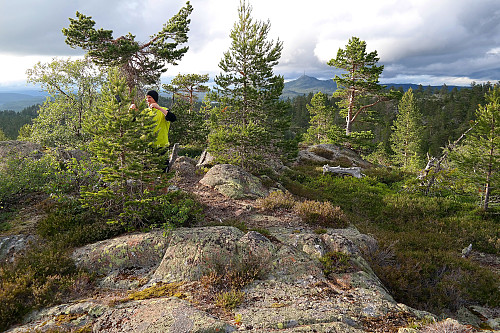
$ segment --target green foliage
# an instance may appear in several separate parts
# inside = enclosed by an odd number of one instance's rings
[[[498,198],[500,198],[500,191],[496,190],[500,184],[500,179],[498,171],[500,168],[500,127],[498,124],[500,120],[500,87],[496,86],[485,95],[488,104],[484,106],[479,106],[476,112],[476,121],[472,130],[467,136],[463,145],[451,153],[451,158],[455,160],[462,177],[473,183],[478,190],[481,197],[481,203],[484,210],[489,210],[491,204],[495,202],[498,206]],[[495,195],[497,200],[492,200]]]
[[[352,271],[353,267],[349,255],[342,252],[329,252],[319,258],[320,263],[321,262],[324,274],[328,277],[332,274],[344,273]]]
[[[4,133],[6,137],[1,141],[8,140],[12,140],[16,139],[21,128],[26,125],[31,124],[32,120],[37,117],[37,112],[40,106],[41,105],[34,105],[25,108],[19,112],[11,111],[0,111],[0,128]]]
[[[89,118],[96,117],[99,113],[98,100],[105,75],[102,70],[92,65],[88,59],[74,60],[67,60],[55,60],[47,64],[37,63],[33,69],[28,70],[28,81],[34,84],[39,84],[50,96],[38,111],[38,115],[29,129],[23,130],[22,137],[29,133],[29,140],[53,147],[79,147],[91,139],[90,133],[84,129]]]
[[[197,98],[196,93],[205,92],[209,91],[209,87],[203,84],[209,81],[209,74],[202,75],[198,74],[179,74],[173,78],[170,84],[163,84],[162,88],[173,93],[173,99],[177,100],[177,98],[180,98],[189,104],[189,110],[194,112],[194,106]]]
[[[16,156],[6,157],[5,164],[0,171],[0,207],[4,208],[7,206],[15,203],[24,195],[35,192],[44,192],[48,190],[60,169],[55,157],[49,154],[39,157],[40,152],[34,152],[32,156],[21,158]]]
[[[494,273],[481,269],[477,265],[469,263],[443,251],[418,250],[408,249],[406,251],[401,248],[397,250],[396,259],[389,265],[379,265],[369,260],[371,265],[375,272],[396,299],[405,300],[405,304],[439,314],[444,308],[454,311],[465,305],[478,300],[490,306],[497,307],[500,294],[497,288],[499,284],[498,278]]]
[[[366,53],[366,42],[356,37],[352,37],[344,49],[339,48],[336,59],[331,59],[327,64],[345,71],[340,77],[336,75],[334,79],[338,87],[333,96],[341,98],[338,105],[341,109],[341,115],[346,116],[346,135],[349,136],[352,131],[352,125],[362,113],[366,113],[369,108],[381,102],[397,97],[397,92],[392,91],[388,92],[384,91],[384,87],[379,85],[378,80],[385,66],[377,66],[379,59],[376,51]],[[365,100],[364,96],[370,96],[369,101]]]
[[[7,141],[8,139],[8,138],[5,134],[1,128],[0,131],[0,141]]]
[[[154,128],[155,124],[153,118],[147,111],[144,104],[139,105],[139,109],[128,109],[135,92],[129,93],[125,85],[125,80],[116,71],[111,73],[110,80],[104,87],[103,93],[102,110],[105,121],[100,127],[95,129],[94,140],[89,144],[89,149],[93,154],[93,160],[102,167],[98,171],[101,177],[98,184],[82,187],[81,194],[83,206],[124,225],[133,229],[145,227],[160,222],[155,220],[156,216],[152,208],[156,204],[165,206],[167,201],[164,197],[157,195],[161,189],[155,185],[156,180],[160,173],[159,165],[161,161],[160,157],[154,153],[152,146],[156,139]],[[119,102],[114,96],[120,96]]]
[[[336,133],[338,128],[333,122],[335,117],[334,113],[335,111],[333,107],[329,105],[328,98],[325,93],[317,92],[307,106],[311,118],[309,122],[310,126],[304,136],[304,141],[309,144],[337,143],[333,141],[331,135],[327,135],[331,132]]]
[[[44,209],[48,215],[38,222],[36,228],[39,235],[50,241],[58,244],[63,247],[75,247],[111,238],[120,234],[125,231],[120,225],[106,223],[106,220],[90,211],[82,208],[79,202],[75,200],[66,199],[58,202],[46,202]]]
[[[416,105],[412,89],[409,89],[403,96],[399,104],[399,112],[392,128],[394,131],[391,136],[392,148],[396,154],[395,153],[394,160],[396,165],[400,166],[404,169],[412,170],[416,170],[422,167],[421,151],[422,131],[423,127],[422,122],[422,117]]]
[[[243,301],[245,294],[245,293],[239,290],[234,290],[234,289],[229,291],[220,293],[216,296],[216,300],[215,304],[220,307],[226,310],[227,311],[232,310],[239,306]]]
[[[171,108],[171,110],[176,116],[178,120],[170,125],[169,136],[170,142],[179,143],[182,147],[188,146],[195,147],[200,146],[205,148],[205,146],[208,134],[208,129],[206,125],[203,113],[198,110],[191,109],[187,101],[178,99]]]
[[[73,262],[64,248],[52,243],[30,247],[24,254],[20,254],[14,263],[5,264],[0,267],[0,301],[2,305],[0,309],[0,330],[6,329],[12,324],[19,322],[25,314],[33,310],[52,305],[62,301],[71,293],[77,292],[76,286],[89,283],[90,278],[87,274],[77,271]]]
[[[319,170],[303,167],[286,172],[282,179],[283,184],[293,193],[307,198],[312,201],[327,201],[336,206],[340,206],[350,220],[362,233],[374,235],[382,246],[364,257],[369,260],[370,265],[388,288],[395,299],[416,308],[438,313],[445,307],[452,310],[468,304],[475,303],[493,306],[498,303],[500,279],[487,269],[483,268],[469,260],[460,258],[460,251],[471,242],[476,251],[495,253],[500,252],[500,236],[497,217],[479,213],[473,200],[466,196],[427,197],[420,194],[400,190],[407,178],[415,178],[415,175],[394,169],[390,170],[376,169],[366,170],[367,176],[361,179],[353,178],[340,178],[327,174],[323,176]]]
[[[251,16],[251,7],[242,1],[238,10],[239,20],[235,24],[230,36],[232,41],[229,51],[225,52],[224,56],[219,65],[223,72],[215,78],[216,87],[214,91],[210,93],[207,103],[208,120],[210,132],[208,137],[209,145],[209,150],[219,162],[228,163],[239,165],[250,171],[256,171],[269,168],[282,158],[282,144],[285,132],[289,127],[287,113],[288,105],[279,99],[284,86],[283,77],[273,75],[273,69],[281,56],[282,42],[266,41],[270,26],[269,22],[254,22]]]
[[[70,19],[70,24],[68,28],[63,28],[62,32],[66,37],[66,43],[73,48],[81,48],[85,50],[94,63],[105,66],[121,68],[121,72],[127,79],[127,84],[130,90],[134,88],[146,84],[155,84],[166,70],[165,65],[169,64],[176,65],[189,48],[179,46],[187,42],[190,21],[189,16],[193,9],[188,0],[184,8],[180,9],[178,13],[171,17],[163,27],[161,31],[151,37],[147,43],[140,43],[135,40],[135,36],[130,33],[124,36],[113,39],[113,30],[94,29],[95,22],[91,17],[77,12],[76,15],[77,19]]]

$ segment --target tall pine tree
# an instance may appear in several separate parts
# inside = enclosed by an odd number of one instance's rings
[[[455,150],[450,155],[457,164],[459,168],[465,175],[469,179],[480,187],[480,191],[483,210],[489,210],[492,195],[500,196],[500,192],[497,187],[500,186],[499,172],[500,168],[500,87],[496,86],[486,94],[487,105],[479,106],[476,112],[476,118],[475,125],[471,132],[467,136],[463,145]]]
[[[407,170],[416,170],[420,167],[422,162],[421,157],[421,145],[423,133],[422,117],[416,103],[411,87],[403,96],[398,106],[398,114],[392,125],[393,132],[390,138],[391,143],[391,147],[395,154],[393,158],[395,164]]]
[[[188,46],[180,47],[187,42],[190,22],[189,16],[193,9],[188,1],[163,27],[161,31],[151,37],[148,42],[142,43],[135,40],[135,36],[130,33],[113,39],[113,30],[94,29],[95,22],[92,17],[76,12],[77,19],[70,19],[70,24],[68,28],[63,28],[62,32],[66,37],[66,43],[73,48],[79,47],[87,51],[88,56],[98,65],[120,68],[121,72],[126,78],[128,89],[139,88],[146,84],[157,84],[161,75],[166,71],[165,64],[176,65],[188,50]]]
[[[270,29],[270,22],[254,21],[251,16],[252,9],[245,1],[241,1],[238,11],[239,19],[235,24],[230,35],[232,42],[229,50],[225,54],[219,65],[223,72],[215,78],[216,87],[214,92],[209,97],[211,104],[217,107],[209,107],[210,118],[209,150],[219,161],[239,165],[248,170],[253,171],[269,167],[281,158],[284,132],[289,126],[287,114],[287,105],[279,99],[284,87],[284,78],[273,74],[273,68],[278,62],[281,56],[282,42],[267,41],[267,37]]]
[[[344,49],[339,48],[336,58],[331,60],[326,64],[345,71],[340,77],[336,75],[334,79],[338,87],[333,96],[341,98],[339,105],[343,114],[346,118],[346,135],[350,136],[353,130],[353,124],[362,114],[367,112],[371,107],[381,102],[397,97],[397,92],[393,91],[388,92],[384,90],[385,86],[379,85],[379,78],[385,66],[378,66],[379,57],[376,50],[367,54],[366,49],[366,42],[361,40],[357,37],[352,37]]]

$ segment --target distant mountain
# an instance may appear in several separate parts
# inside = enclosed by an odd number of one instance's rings
[[[32,94],[28,92],[0,92],[0,110],[6,110],[21,111],[25,108],[37,104],[41,104],[46,100],[46,96],[39,93],[35,94],[35,93]]]
[[[333,79],[327,80],[322,80],[312,77],[306,75],[302,75],[302,76],[295,80],[289,81],[285,83],[284,89],[282,94],[282,98],[291,98],[302,95],[306,95],[311,92],[316,93],[320,91],[328,95],[333,94],[337,87]]]
[[[415,90],[422,86],[424,90],[430,88],[434,90],[435,89],[440,90],[443,86],[444,85],[438,86],[434,86],[426,85],[428,86],[418,84],[404,83],[385,83],[381,84],[388,87],[386,88],[395,88],[393,89],[403,88],[404,92],[411,88],[413,90]],[[464,86],[446,85],[446,86],[449,92],[455,88],[459,89],[468,88],[470,87]]]
[[[315,93],[320,91],[330,96],[332,95],[337,88],[337,86],[333,79],[323,80],[305,75],[303,75],[297,79],[289,81],[285,83],[284,89],[282,94],[282,98],[293,98],[297,96],[310,94],[310,92]],[[401,88],[406,92],[410,87],[414,90],[419,88],[420,84],[404,83],[382,83],[390,89],[392,87],[396,89]],[[446,86],[450,92],[454,88],[460,89],[468,87],[460,86]],[[423,86],[424,89],[430,88],[435,89],[441,89],[443,86]]]

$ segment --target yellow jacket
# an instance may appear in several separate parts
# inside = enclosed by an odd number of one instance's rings
[[[169,146],[168,131],[169,133],[170,122],[165,119],[165,115],[159,110],[155,109],[149,109],[149,114],[154,117],[154,120],[156,124],[154,131],[157,133],[157,139],[155,143],[155,147],[164,147]],[[163,107],[161,108],[168,109]]]

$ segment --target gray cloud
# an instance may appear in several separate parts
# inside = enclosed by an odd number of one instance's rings
[[[496,0],[452,0],[386,1],[352,0],[348,2],[317,0],[301,1],[249,0],[254,9],[253,17],[258,20],[271,20],[271,38],[283,40],[284,46],[281,61],[274,71],[288,79],[296,78],[304,73],[321,78],[331,78],[336,74],[335,69],[325,65],[328,60],[335,57],[339,47],[344,47],[351,36],[356,36],[367,42],[368,50],[377,50],[384,68],[383,80],[410,78],[414,80],[434,80],[437,85],[445,80],[458,80],[462,82],[484,80],[497,81],[500,77],[500,3]],[[33,0],[17,0],[0,2],[0,55],[7,54],[19,56],[34,55],[64,56],[82,54],[82,50],[73,50],[65,44],[61,29],[69,25],[69,17],[74,18],[77,10],[93,18],[96,22],[96,28],[113,29],[115,37],[131,32],[140,41],[147,41],[149,36],[159,31],[164,23],[184,5],[186,1],[176,0],[53,0],[45,2]],[[238,0],[191,0],[194,10],[191,16],[190,49],[178,67],[169,68],[168,75],[172,76],[178,73],[209,73],[212,77],[219,72],[218,63],[230,44],[229,34],[237,17]]]

